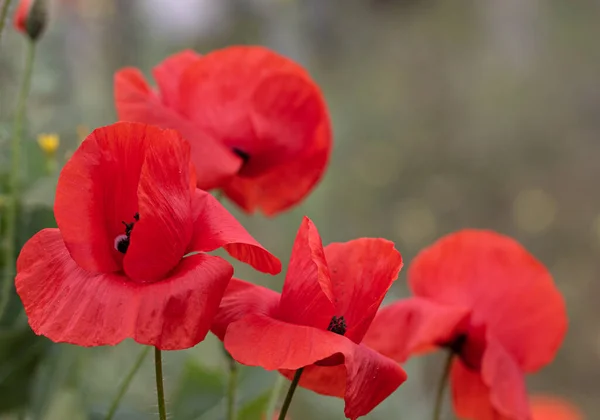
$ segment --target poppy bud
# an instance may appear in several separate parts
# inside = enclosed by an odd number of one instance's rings
[[[14,19],[14,25],[17,30],[28,35],[32,41],[36,41],[42,34],[46,26],[47,20],[47,7],[46,0],[21,0],[16,11]]]

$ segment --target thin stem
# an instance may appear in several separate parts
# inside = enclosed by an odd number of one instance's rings
[[[279,420],[284,420],[290,405],[295,391],[297,387],[304,368],[301,368],[296,371],[287,393],[287,394],[280,412]],[[266,419],[269,420],[271,419]]]
[[[105,415],[105,420],[111,420],[116,412],[119,406],[122,399],[126,393],[134,377],[141,366],[147,355],[151,347],[145,345],[143,349],[140,353],[134,364],[125,378],[122,383],[119,389],[117,394],[114,399],[106,416]]]
[[[271,393],[267,404],[266,415],[266,420],[271,420],[273,419],[277,403],[280,397],[281,391],[285,382],[285,376],[278,374],[273,389]]]
[[[16,220],[19,189],[19,174],[21,167],[21,147],[26,109],[27,99],[30,89],[35,53],[35,42],[29,40],[27,51],[23,80],[19,94],[16,111],[14,118],[13,128],[11,142],[11,168],[9,182],[9,191],[6,212],[6,225],[4,261],[4,266],[2,282],[2,293],[0,297],[0,318],[1,320],[9,301],[14,274],[16,231]]]
[[[4,2],[1,9],[0,10],[0,40],[2,35],[2,34],[8,14],[9,8],[10,8],[11,0],[4,0]]]
[[[228,386],[227,401],[227,420],[237,420],[236,409],[236,394],[238,375],[238,365],[228,352],[227,355],[229,362],[229,373],[230,373]]]
[[[157,395],[159,415],[159,420],[167,420],[166,411],[163,380],[162,363],[161,350],[155,347],[155,365],[156,377]]]
[[[454,353],[452,351],[448,351],[448,354],[444,363],[442,374],[439,381],[436,393],[435,405],[432,420],[440,420],[443,402],[443,398],[445,389],[447,384],[451,369],[452,363],[454,357]]]

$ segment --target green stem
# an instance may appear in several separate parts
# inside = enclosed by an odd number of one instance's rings
[[[10,8],[11,0],[4,0],[4,2],[1,9],[0,10],[0,40],[2,35],[2,34],[8,14],[9,8]]]
[[[167,420],[165,401],[163,380],[162,363],[161,350],[155,347],[155,365],[156,377],[157,395],[159,415],[159,420]]]
[[[285,378],[282,374],[278,374],[272,391],[267,404],[266,415],[266,420],[272,420],[274,416],[275,411],[283,386],[285,382]]]
[[[440,420],[443,402],[443,398],[446,385],[448,381],[451,370],[452,362],[454,357],[454,353],[452,351],[448,351],[448,354],[444,363],[443,371],[438,384],[436,395],[434,410],[432,420]]]
[[[236,412],[236,394],[238,375],[238,365],[228,352],[227,354],[229,361],[229,370],[230,374],[229,378],[227,400],[227,420],[236,420],[237,417]]]
[[[6,230],[5,239],[4,266],[2,282],[2,293],[0,297],[0,318],[1,320],[9,301],[14,274],[16,231],[17,208],[19,189],[19,173],[21,169],[21,147],[26,109],[27,99],[30,89],[35,53],[35,42],[29,40],[28,45],[23,80],[18,98],[16,113],[14,117],[14,121],[11,142],[11,168],[9,182],[9,191],[6,210]]]
[[[304,368],[299,368],[296,372],[291,383],[279,415],[279,420],[285,420],[287,412],[291,403],[293,396],[297,387]],[[266,419],[269,420],[271,419]]]
[[[140,353],[134,364],[129,372],[123,381],[111,405],[107,415],[105,416],[105,420],[111,420],[116,412],[119,406],[122,399],[126,393],[134,377],[141,366],[147,355],[151,347],[145,345],[143,349]]]

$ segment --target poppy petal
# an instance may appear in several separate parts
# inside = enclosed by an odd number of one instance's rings
[[[23,33],[27,33],[26,25],[30,9],[32,4],[32,0],[20,0],[14,15],[14,19],[13,22],[15,29]]]
[[[583,420],[583,415],[578,408],[571,403],[561,398],[552,396],[538,395],[531,398],[530,402],[532,413],[532,420]]]
[[[396,302],[379,310],[363,340],[364,344],[401,363],[405,362],[410,356],[428,351],[452,341],[468,319],[469,313],[467,309],[437,304],[421,298],[411,298]]]
[[[401,255],[395,248],[393,242],[384,239],[363,238],[343,243],[333,243],[325,247],[324,251],[331,278],[336,314],[343,314],[347,327],[345,336],[360,344],[379,307],[391,285],[397,278],[403,264]]]
[[[172,109],[168,108],[148,85],[141,72],[133,68],[125,68],[115,74],[114,85],[115,103],[119,120],[140,122],[178,130],[191,145],[191,159],[195,166],[197,174],[197,183],[198,187],[206,190],[219,187],[226,184],[239,169],[243,163],[242,159],[218,142],[207,133],[203,131]],[[173,98],[175,94],[170,91],[169,97]],[[159,74],[163,75],[162,70],[158,70]]]
[[[169,57],[162,61],[159,65],[155,66],[152,72],[154,78],[158,86],[163,104],[176,111],[179,111],[180,98],[179,97],[179,85],[182,74],[193,64],[199,60],[201,56],[192,50],[184,50]]]
[[[300,201],[322,176],[329,157],[332,140],[329,117],[321,92],[308,75],[298,64],[263,47],[249,46],[235,46],[209,53],[186,71],[181,80],[181,95],[185,115],[231,149],[237,151],[247,158],[234,182],[223,191],[247,211],[251,212],[258,208],[271,215]]]
[[[531,417],[524,378],[524,373],[516,362],[498,341],[488,335],[487,340],[487,345],[483,355],[481,375],[483,382],[490,388],[490,401],[497,411],[514,420],[529,420]]]
[[[222,247],[233,257],[252,266],[256,270],[274,275],[281,271],[281,262],[257,242],[229,212],[210,194],[197,188],[193,199],[194,221],[192,241],[187,252],[209,252]]]
[[[406,374],[397,363],[362,345],[358,345],[343,336],[311,327],[286,323],[263,315],[251,314],[229,325],[225,338],[225,346],[235,360],[243,364],[262,367],[268,370],[282,369],[295,370],[338,354],[342,354],[346,372],[345,413],[348,418],[355,419],[368,413],[402,384],[406,379]],[[310,384],[310,377],[305,383]]]
[[[313,364],[304,368],[299,384],[303,387],[311,390],[319,394],[334,397],[343,398],[346,390],[346,368],[344,364],[329,366],[318,366]],[[292,381],[295,374],[296,370],[280,370],[280,373]]]
[[[452,398],[455,413],[458,418],[473,420],[514,420],[501,415],[492,405],[490,401],[489,389],[482,380],[479,372],[467,368],[459,359],[455,359],[452,366],[451,377]]]
[[[293,247],[284,285],[281,296],[279,316],[282,320],[296,324],[312,326],[326,330],[334,315],[343,316],[335,312],[334,296],[320,236],[316,227],[309,218],[304,217],[296,237]]]
[[[125,233],[124,222],[130,223],[138,210],[137,191],[149,133],[156,135],[155,130],[159,129],[136,123],[119,123],[96,129],[87,137],[63,168],[59,177],[54,208],[55,218],[66,245],[77,264],[87,270],[94,272],[114,272],[120,270],[123,255],[115,249],[115,238]]]
[[[123,261],[125,273],[134,281],[147,282],[161,280],[174,268],[184,255],[192,237],[193,218],[192,218],[190,182],[193,176],[190,170],[190,146],[175,130],[163,130],[153,126],[147,126],[145,133],[147,140],[145,147],[145,158],[142,166],[137,189],[137,199],[139,211],[139,219],[132,228],[130,244]]]
[[[133,338],[139,343],[155,346],[164,350],[184,349],[193,346],[204,338],[217,311],[220,300],[233,273],[232,266],[219,257],[201,254],[185,258],[168,279],[156,283],[142,284],[129,281],[123,276],[115,274],[94,274],[79,267],[69,254],[58,229],[44,229],[34,236],[23,247],[17,263],[16,289],[23,303],[31,327],[36,334],[43,335],[56,342],[65,342],[82,346],[114,345],[127,338]]]
[[[526,372],[535,371],[552,360],[566,332],[567,323],[564,299],[554,284],[548,270],[516,241],[498,233],[482,230],[463,230],[443,238],[421,252],[414,260],[408,274],[409,282],[414,294],[440,303],[472,308],[473,323],[485,325]]]
[[[256,313],[271,316],[275,315],[279,305],[280,294],[274,291],[236,278],[232,278],[221,301],[219,311],[212,324],[211,331],[221,340],[223,340],[228,326],[242,317],[251,313]]]

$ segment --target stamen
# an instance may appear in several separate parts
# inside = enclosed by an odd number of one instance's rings
[[[117,236],[114,241],[114,246],[116,250],[124,254],[127,252],[130,242],[130,236],[133,229],[135,223],[139,221],[140,217],[137,211],[134,216],[134,221],[130,223],[122,222],[125,227],[125,233]]]
[[[347,327],[344,317],[345,316],[336,317],[338,316],[333,316],[331,320],[327,330],[332,332],[343,336],[346,333]]]

